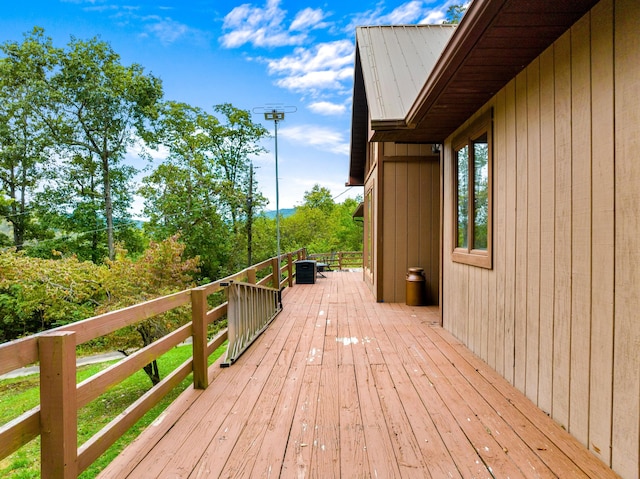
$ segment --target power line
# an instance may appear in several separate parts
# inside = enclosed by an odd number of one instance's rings
[[[103,232],[108,230],[108,227],[91,230],[74,233],[67,233],[58,237],[47,239],[42,240],[36,239],[31,242],[24,242],[19,245],[13,245],[5,247],[0,249],[0,251],[7,251],[14,248],[31,246],[35,246],[52,242],[63,242],[68,243],[68,240],[76,236],[76,237],[93,233]],[[125,223],[118,224],[114,224],[113,229],[116,230],[125,227],[131,226],[131,224]]]
[[[346,193],[351,189],[354,187],[349,186],[351,187],[349,187],[341,193],[331,199],[334,201],[338,198]]]

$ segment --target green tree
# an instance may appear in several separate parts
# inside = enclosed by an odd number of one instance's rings
[[[75,254],[81,259],[100,263],[108,254],[106,221],[104,215],[105,207],[102,181],[98,164],[89,152],[86,157],[78,154],[64,162],[63,175],[57,169],[51,168],[44,174],[48,181],[36,195],[37,212],[42,221],[63,234],[43,245],[36,245],[28,247],[29,255],[47,258],[51,258],[51,250],[56,250],[66,254]],[[131,253],[141,253],[143,243],[134,224],[129,218],[128,208],[131,203],[134,189],[130,180],[136,169],[127,165],[116,165],[111,170],[111,179],[110,183],[114,222],[114,238]]]
[[[51,259],[34,258],[13,250],[0,251],[0,343],[111,311],[186,289],[195,285],[194,278],[198,270],[198,258],[184,260],[184,246],[176,236],[161,242],[154,243],[137,259],[127,255],[125,250],[118,248],[115,261],[107,260],[106,264],[98,265],[88,261],[80,261],[74,256]],[[190,318],[188,308],[174,310],[124,329],[115,333],[105,340],[110,347],[123,350],[145,346],[167,332],[187,322]],[[154,383],[158,380],[157,368],[152,363],[144,369]]]
[[[217,118],[198,108],[183,103],[167,102],[162,109],[155,141],[168,149],[168,156],[148,177],[144,178],[140,193],[145,200],[145,215],[150,219],[146,226],[155,239],[164,239],[179,232],[186,246],[186,254],[191,257],[201,255],[203,274],[210,278],[219,276],[228,260],[230,245],[229,231],[220,213],[220,200],[221,182],[217,174],[213,152],[217,147],[222,128]]]
[[[311,253],[324,253],[336,251],[360,251],[362,247],[362,230],[360,225],[352,219],[352,215],[356,208],[359,201],[354,199],[347,199],[343,204],[336,204],[327,188],[314,185],[310,191],[305,192],[303,204],[295,209],[294,214],[282,220],[282,242],[284,250],[293,250],[304,247]]]
[[[0,253],[0,342],[11,340],[19,337],[66,324],[92,316],[100,302],[104,300],[104,290],[99,281],[99,267],[90,262],[82,262],[73,257],[46,260],[30,257],[23,253],[6,250]]]
[[[445,19],[443,23],[446,24],[459,24],[467,10],[469,3],[465,4],[456,4],[449,6],[445,14]]]
[[[230,269],[241,268],[251,262],[251,248],[250,233],[252,226],[254,211],[263,207],[266,203],[266,199],[257,190],[257,184],[253,176],[250,157],[264,151],[263,147],[259,145],[260,140],[268,135],[268,131],[261,125],[253,122],[249,111],[236,108],[229,103],[214,106],[215,112],[223,117],[224,122],[221,126],[219,140],[213,153],[217,167],[217,171],[221,180],[220,197],[223,216],[230,221],[234,240],[232,244],[237,246],[231,257],[239,260],[229,265]],[[241,259],[243,255],[240,247],[246,243],[247,259],[245,263]]]
[[[303,201],[303,207],[313,209],[318,209],[327,214],[331,213],[335,206],[335,203],[332,197],[330,190],[317,184],[312,187],[311,191],[304,192]]]
[[[148,136],[149,123],[156,118],[158,104],[162,96],[162,88],[160,80],[152,75],[146,74],[141,66],[136,64],[125,66],[121,64],[119,55],[114,52],[109,44],[96,38],[86,41],[73,38],[65,51],[58,55],[58,67],[47,83],[51,107],[44,112],[44,119],[59,148],[58,154],[77,168],[85,167],[83,182],[94,180],[99,183],[106,231],[108,255],[111,260],[115,257],[114,213],[117,209],[114,203],[114,183],[126,184],[134,171],[122,167],[122,160],[129,149],[140,139]],[[119,200],[124,202],[124,206],[130,205],[131,197],[120,195]],[[74,161],[80,157],[85,161]]]
[[[330,251],[362,251],[363,247],[363,234],[362,223],[354,220],[353,214],[362,200],[359,196],[358,198],[348,198],[342,204],[337,204],[332,216],[332,227],[334,231],[332,236],[333,240]]]
[[[104,286],[107,298],[97,310],[97,314],[118,309],[196,286],[194,278],[198,270],[199,257],[184,259],[185,246],[177,235],[160,242],[152,242],[140,258],[134,259],[127,255],[125,250],[118,249],[115,261],[107,260],[106,267],[101,269],[101,282]],[[190,309],[183,307],[135,324],[126,330],[138,333],[141,344],[125,332],[119,336],[117,341],[119,349],[124,352],[129,348],[145,347],[190,320]],[[157,361],[154,360],[143,368],[154,386],[161,380]]]
[[[266,202],[257,190],[251,172],[250,156],[263,150],[257,143],[268,132],[262,127],[252,122],[249,112],[238,109],[229,104],[217,105],[214,110],[222,119],[201,109],[183,103],[167,102],[163,107],[154,141],[168,150],[167,158],[144,181],[140,192],[145,199],[145,214],[150,218],[148,229],[157,240],[179,232],[187,247],[187,254],[191,256],[198,254],[202,259],[202,273],[209,278],[219,277],[245,266],[247,257],[244,253],[248,232],[243,226],[248,224],[254,210]]]
[[[43,230],[34,219],[32,208],[32,200],[42,178],[43,166],[47,160],[52,146],[51,138],[40,120],[39,112],[43,105],[43,83],[55,66],[54,60],[56,53],[49,38],[45,38],[42,30],[37,28],[29,35],[25,35],[24,43],[8,42],[0,45],[0,51],[4,55],[0,60],[0,188],[6,192],[6,199],[0,205],[0,214],[12,225],[14,245],[21,250],[25,239],[43,237]]]

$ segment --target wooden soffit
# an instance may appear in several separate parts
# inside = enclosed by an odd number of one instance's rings
[[[598,0],[474,0],[407,114],[405,127],[414,131],[398,134],[407,138],[420,138],[421,142],[441,143],[465,121],[556,40],[597,3]],[[390,130],[375,131],[372,140],[377,141],[390,140]]]

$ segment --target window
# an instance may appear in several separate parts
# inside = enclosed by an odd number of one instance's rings
[[[452,257],[454,261],[491,269],[492,265],[492,196],[491,192],[492,172],[492,146],[491,115],[489,112],[453,141],[454,193],[455,191],[453,249]]]

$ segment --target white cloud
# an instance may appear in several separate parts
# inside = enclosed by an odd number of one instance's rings
[[[276,81],[276,85],[289,90],[299,92],[315,95],[319,94],[319,90],[342,90],[344,87],[342,81],[352,78],[353,72],[351,68],[345,68],[336,72],[331,70],[309,72],[290,76]]]
[[[327,16],[321,9],[306,8],[297,13],[289,28],[290,31],[302,31],[306,29],[310,29],[325,28],[329,26],[329,24],[321,21]]]
[[[337,41],[318,44],[309,49],[300,47],[295,49],[292,54],[277,60],[268,61],[268,71],[270,75],[285,76],[275,81],[278,86],[294,91],[299,91],[316,94],[321,90],[341,90],[345,88],[343,81],[352,79],[353,71],[354,44],[348,40]]]
[[[445,19],[445,10],[441,9],[433,9],[427,13],[425,17],[418,23],[426,25],[438,24],[442,23]]]
[[[349,140],[345,140],[343,132],[322,126],[310,125],[295,125],[297,126],[285,127],[278,131],[281,137],[293,142],[308,145],[316,149],[342,155],[348,155],[350,150]]]
[[[318,44],[309,49],[300,47],[295,49],[292,55],[286,56],[278,60],[270,61],[268,66],[271,73],[284,72],[289,72],[294,73],[316,71],[331,69],[339,69],[347,65],[351,66],[353,62],[354,46],[350,40],[341,40],[337,41]]]
[[[460,4],[459,0],[449,0],[438,7],[424,11],[424,18],[418,23],[423,24],[438,24],[442,23],[446,19],[446,15],[447,11],[450,6]],[[468,1],[462,4],[468,9],[471,3],[472,2]]]
[[[398,7],[383,18],[390,24],[406,24],[415,22],[423,13],[422,1],[411,1]]]
[[[449,6],[460,3],[460,0],[448,0],[442,4],[434,8],[425,6],[434,1],[412,0],[398,6],[389,13],[385,13],[383,6],[379,5],[375,9],[366,11],[356,15],[347,27],[346,31],[351,32],[358,26],[380,25],[423,24],[434,24],[441,23],[445,18],[445,13]]]
[[[423,6],[425,1],[416,0],[412,0],[397,7],[389,13],[385,14],[382,6],[378,6],[376,9],[363,12],[355,16],[348,26],[347,31],[351,32],[357,26],[384,25],[410,24],[418,22],[424,15],[425,9]]]
[[[328,116],[333,115],[340,115],[346,112],[346,104],[338,104],[330,102],[324,101],[320,101],[309,104],[309,109],[315,113]]]
[[[289,34],[283,24],[286,16],[286,11],[279,8],[280,0],[268,0],[264,7],[257,7],[251,4],[244,4],[234,8],[224,19],[223,30],[228,31],[219,39],[225,48],[235,48],[247,44],[251,44],[257,47],[270,47],[299,45],[303,43],[307,37],[306,32],[293,35]],[[310,21],[318,15],[312,11],[303,15],[304,9],[296,18],[299,24]]]
[[[149,33],[157,37],[164,45],[170,44],[191,33],[191,29],[186,25],[173,20],[170,18],[163,18],[156,16],[150,16],[143,19],[148,22],[148,23],[145,29]]]

